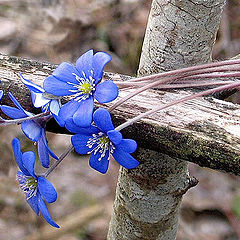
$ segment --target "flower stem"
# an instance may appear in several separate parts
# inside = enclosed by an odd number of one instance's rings
[[[204,87],[217,86],[224,85],[228,84],[235,83],[234,81],[218,81],[216,82],[206,81],[204,82],[193,82],[187,83],[189,82],[184,82],[177,84],[170,84],[162,85],[158,88],[161,89],[170,89],[187,88],[191,88]]]
[[[159,80],[146,85],[137,89],[133,92],[124,97],[114,104],[109,108],[109,112],[110,112],[120,105],[136,95],[150,88],[152,88],[164,83],[171,82],[177,79],[178,77],[174,76],[176,77],[171,77]]]
[[[240,77],[240,73],[238,72],[223,73],[215,73],[209,74],[209,72],[204,69],[200,71],[200,75],[199,72],[189,72],[183,76],[175,75],[170,74],[171,76],[166,77],[169,72],[163,73],[165,77],[159,80],[155,80],[154,82],[150,82],[149,84],[145,84],[136,89],[135,91],[130,93],[118,101],[109,108],[109,112],[113,110],[120,105],[136,95],[148,89],[156,87],[161,87],[161,85],[165,83],[169,83],[182,79],[188,80],[186,79],[213,78],[219,78]],[[131,86],[131,82],[129,86],[127,86],[125,82],[125,86],[128,87]],[[216,68],[214,68],[214,71],[218,71]],[[221,72],[225,69],[220,69]],[[193,68],[195,67],[191,67],[189,68]],[[179,69],[179,71],[181,70],[183,69]],[[157,74],[158,76],[161,74]],[[236,71],[236,69],[233,70]],[[136,84],[135,81],[134,84]]]
[[[47,116],[51,113],[49,112],[44,112],[46,113],[41,113],[36,115],[23,118],[17,119],[13,119],[9,120],[3,119],[4,118],[0,117],[0,126],[5,126],[15,124],[19,124],[27,120],[33,120],[44,117],[45,116]]]
[[[235,59],[237,60],[228,60],[224,61],[216,62],[205,64],[179,69],[166,72],[160,73],[155,74],[138,78],[134,78],[127,81],[130,82],[140,81],[151,80],[155,80],[159,78],[172,76],[175,75],[179,75],[191,72],[192,73],[196,72],[194,71],[202,70],[206,73],[210,71],[221,71],[219,67],[226,67],[231,65],[240,64],[240,59]],[[216,70],[211,70],[209,69],[213,68]],[[200,74],[203,71],[199,71]],[[219,68],[219,70],[216,69]]]
[[[202,77],[207,74],[210,76],[211,73],[230,72],[238,72],[240,71],[240,67],[238,66],[224,66],[222,67],[216,67],[208,69],[201,69],[190,72],[185,72],[185,73],[181,75],[179,74],[177,75],[179,79],[186,78],[190,76],[196,75],[196,78],[201,76]],[[116,84],[119,86],[136,86],[145,85],[149,83],[149,82],[153,82],[159,79],[159,78],[163,78],[172,76],[176,76],[176,74],[172,74],[173,71],[168,71],[170,72],[166,72],[157,74],[157,78],[156,75],[154,75],[146,76],[150,79],[144,79],[147,77],[143,77],[131,79],[127,81],[116,81]],[[228,73],[226,74],[230,74],[232,73]]]
[[[240,76],[240,72],[238,71],[239,72],[229,73],[212,73],[210,74],[206,73],[208,74],[203,74],[191,76],[184,78],[186,80],[190,78],[192,79],[207,78],[239,78]]]
[[[175,80],[182,80],[179,82],[185,81],[185,82],[190,80],[197,79],[198,81],[198,82],[203,79],[220,78],[232,78],[230,77],[236,78],[240,77],[240,72],[238,71],[239,72],[222,73],[216,72],[218,73],[205,73],[187,76],[178,76],[180,77]],[[126,81],[127,82],[117,82],[118,87],[123,88],[133,88],[145,86],[150,83],[144,82],[130,82],[130,83]],[[158,85],[158,88],[162,88],[162,87],[161,83],[159,87]],[[209,82],[210,84],[211,86],[211,82]],[[170,82],[169,85],[170,87]]]
[[[47,178],[52,171],[61,163],[64,159],[74,148],[71,143],[68,148],[62,153],[58,160],[56,160],[56,162],[45,172],[43,176]]]
[[[115,130],[119,131],[129,126],[145,117],[146,117],[156,112],[167,108],[174,105],[190,100],[195,98],[204,96],[217,92],[223,91],[231,88],[235,88],[240,87],[240,82],[236,83],[226,84],[226,85],[211,89],[201,92],[185,97],[167,104],[162,105],[148,111],[139,115],[136,117],[118,126]]]

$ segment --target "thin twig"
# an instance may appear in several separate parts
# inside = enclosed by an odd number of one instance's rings
[[[33,116],[25,117],[27,118],[13,119],[9,120],[3,119],[4,118],[0,117],[0,126],[4,126],[16,124],[19,124],[25,121],[30,120],[34,120],[42,117],[47,116],[49,115],[50,117],[50,112],[44,112],[46,113],[41,113]]]
[[[58,160],[56,160],[56,162],[45,172],[43,176],[47,178],[52,171],[60,164],[63,160],[74,148],[71,143],[68,148],[62,153]]]
[[[140,87],[133,92],[129,93],[129,94],[118,101],[112,106],[109,109],[109,111],[111,111],[136,95],[148,89],[156,87],[160,87],[161,89],[161,85],[165,83],[170,83],[176,81],[180,79],[186,79],[191,78],[189,79],[198,78],[220,78],[228,77],[226,78],[233,77],[240,77],[240,73],[239,72],[229,73],[216,73],[208,74],[204,69],[201,74],[194,72],[187,73],[187,75],[183,76],[174,76],[166,77],[162,79],[152,82],[148,84],[145,84],[141,87]],[[128,83],[130,81],[129,79]],[[223,70],[225,69],[220,69]],[[166,74],[168,73],[163,73]],[[130,85],[131,87],[131,82]]]
[[[134,78],[127,81],[131,82],[149,80],[153,80],[164,77],[168,77],[174,75],[179,75],[191,72],[191,73],[195,73],[193,72],[200,70],[206,73],[212,71],[211,68],[225,67],[233,65],[240,64],[240,59],[236,59],[232,60],[229,60],[218,62],[211,63],[184,68],[170,71],[156,74],[151,75],[138,78]],[[220,70],[221,69],[217,70],[220,71]]]

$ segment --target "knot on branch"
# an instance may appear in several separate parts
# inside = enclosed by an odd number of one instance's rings
[[[185,185],[181,188],[178,188],[176,192],[175,190],[174,196],[181,196],[185,194],[190,188],[194,187],[199,183],[198,179],[197,179],[193,176],[189,176],[187,179],[187,181]]]

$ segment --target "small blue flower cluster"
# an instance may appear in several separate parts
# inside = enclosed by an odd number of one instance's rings
[[[56,201],[57,197],[57,193],[55,189],[51,183],[45,178],[40,176],[36,176],[34,168],[35,164],[35,154],[31,151],[26,152],[22,153],[20,147],[20,143],[18,139],[14,138],[12,142],[12,145],[14,153],[15,159],[21,171],[17,171],[17,179],[19,183],[21,190],[25,193],[26,199],[28,203],[37,215],[41,213],[48,223],[54,227],[59,228],[59,227],[52,219],[45,204],[44,199],[48,203],[52,203]]]
[[[24,109],[13,95],[9,93],[10,98],[16,107],[1,105],[0,107],[4,114],[13,119],[23,119],[21,126],[23,133],[32,141],[37,143],[39,159],[43,167],[49,168],[50,162],[50,156],[54,158],[58,161],[58,157],[54,154],[48,146],[46,135],[46,126],[49,119],[53,117],[60,126],[64,127],[73,133],[71,140],[73,146],[77,153],[82,154],[91,154],[89,164],[93,168],[101,173],[107,173],[111,154],[119,164],[128,169],[136,168],[140,163],[130,155],[137,149],[137,143],[131,139],[123,139],[122,134],[114,128],[110,113],[105,108],[100,108],[94,111],[94,102],[107,103],[116,99],[118,95],[118,86],[110,80],[102,81],[103,70],[106,64],[111,60],[111,56],[103,52],[98,52],[94,54],[93,50],[90,50],[77,59],[76,66],[65,62],[60,64],[49,77],[44,80],[43,87],[37,85],[20,75],[22,81],[30,91],[33,104],[36,108],[41,108],[46,115],[36,119],[34,114],[29,112]],[[31,151],[23,153],[21,152],[19,140],[15,138],[12,142],[13,149],[16,161],[21,171],[18,171],[17,178],[21,188],[25,194],[27,201],[38,216],[40,212],[48,223],[55,227],[59,227],[52,219],[47,209],[45,202],[50,203],[55,202],[57,198],[56,191],[50,182],[46,179],[47,175],[37,176],[34,171],[35,161],[35,154]],[[70,96],[70,101],[61,106],[61,100],[63,96]],[[0,91],[0,100],[4,92]]]

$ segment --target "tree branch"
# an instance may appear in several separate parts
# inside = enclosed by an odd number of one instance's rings
[[[212,97],[207,97],[180,104],[155,114],[137,123],[122,131],[125,137],[135,139],[138,143],[139,147],[147,147],[152,150],[162,153],[168,153],[170,156],[193,162],[201,166],[232,173],[240,176],[240,152],[239,148],[240,140],[239,121],[240,106],[235,104],[216,99]],[[33,107],[31,103],[29,91],[21,82],[18,75],[21,71],[25,77],[42,86],[43,81],[56,67],[56,65],[15,57],[0,55],[0,71],[1,87],[7,94],[10,90],[15,96],[28,111],[37,112]],[[178,90],[170,91],[149,90],[135,97],[117,108],[113,113],[114,124],[117,126],[127,120],[141,113],[151,109],[154,106],[178,99],[191,93],[191,91]],[[125,81],[131,77],[112,73],[104,73],[104,79],[120,80]],[[49,131],[65,133],[64,129],[58,127],[55,122],[51,122],[48,127]],[[1,104],[12,105],[6,93],[1,102]],[[128,91],[120,91],[120,97],[126,95]],[[106,107],[111,105],[104,105]]]

